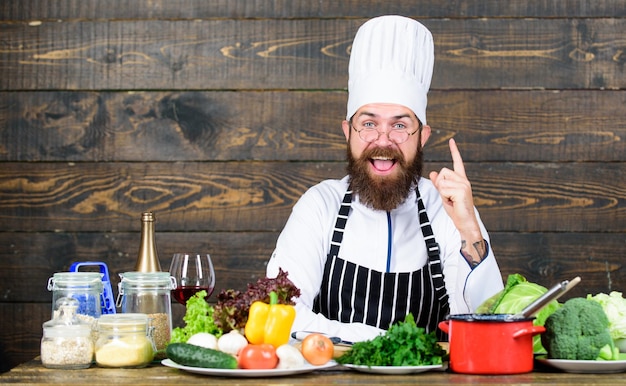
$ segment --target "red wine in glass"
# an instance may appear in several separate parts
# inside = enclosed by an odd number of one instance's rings
[[[215,284],[215,275],[213,265],[209,254],[195,253],[176,253],[173,256],[170,266],[170,274],[176,281],[176,287],[172,290],[172,294],[175,300],[181,304],[186,305],[187,300],[199,291],[203,290],[207,291],[206,300],[210,296],[213,291]]]
[[[172,289],[172,294],[175,300],[181,304],[185,305],[187,301],[198,292],[204,289],[207,293],[205,300],[208,300],[213,291],[213,287],[189,286],[177,286],[173,291]]]

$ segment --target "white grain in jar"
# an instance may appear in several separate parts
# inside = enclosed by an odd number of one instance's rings
[[[41,349],[41,359],[43,366],[49,368],[72,369],[90,368],[93,358],[93,343],[90,336],[78,337],[54,337],[42,340]]]
[[[41,359],[43,367],[62,369],[80,369],[90,367],[93,360],[94,350],[91,325],[80,320],[77,317],[76,311],[78,307],[78,301],[71,298],[63,298],[58,300],[59,306],[59,313],[55,318],[43,324],[43,335],[41,343]]]

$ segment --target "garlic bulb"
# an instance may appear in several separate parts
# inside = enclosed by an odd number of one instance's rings
[[[279,358],[279,362],[276,369],[286,369],[299,368],[305,365],[306,363],[305,359],[299,349],[293,346],[288,344],[280,345],[276,350],[276,354]]]
[[[249,343],[243,334],[236,330],[232,330],[228,333],[223,335],[218,339],[217,344],[217,350],[233,355],[238,355],[239,351]]]

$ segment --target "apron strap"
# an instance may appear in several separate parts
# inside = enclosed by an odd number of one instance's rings
[[[438,258],[440,251],[439,245],[436,241],[434,235],[425,207],[422,200],[421,195],[418,190],[416,190],[417,196],[418,212],[422,233],[424,237],[427,248],[427,253],[430,258]]]
[[[330,248],[330,256],[338,256],[339,251],[341,243],[343,239],[343,234],[351,208],[353,193],[350,187],[345,194],[342,202],[337,216],[332,238]]]

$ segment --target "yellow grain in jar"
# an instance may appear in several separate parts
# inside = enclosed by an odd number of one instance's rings
[[[128,314],[110,314],[101,316],[97,323],[99,337],[96,343],[95,352],[95,359],[97,364],[102,367],[131,368],[145,367],[153,360],[155,352],[155,348],[150,336],[149,319],[147,315],[141,314],[130,313]]]

